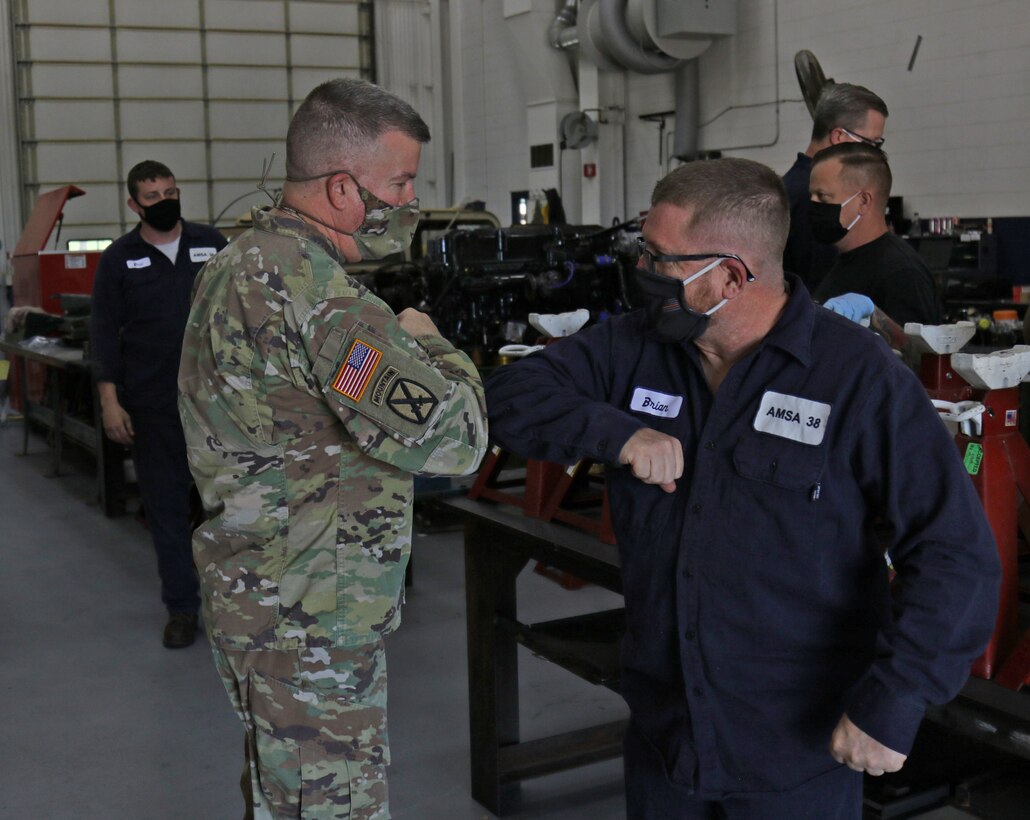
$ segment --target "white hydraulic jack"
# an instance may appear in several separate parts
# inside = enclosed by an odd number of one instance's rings
[[[991,390],[1015,387],[1030,375],[1030,345],[1019,345],[1005,350],[974,354],[959,352],[974,335],[976,328],[973,322],[960,322],[955,324],[935,326],[910,323],[905,325],[905,334],[913,339],[915,348],[922,354],[950,355],[951,369],[971,387],[981,390]],[[982,403],[969,400],[954,402],[934,397],[933,402],[944,420],[957,423],[964,434],[980,435],[982,431],[981,417],[986,408]]]

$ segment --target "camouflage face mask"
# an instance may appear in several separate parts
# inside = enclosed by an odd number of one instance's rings
[[[395,206],[387,203],[362,186],[350,171],[340,169],[325,173],[302,177],[285,177],[290,182],[305,182],[344,173],[351,177],[357,188],[364,207],[364,218],[362,223],[352,235],[301,211],[297,212],[332,230],[352,237],[363,261],[371,261],[381,259],[389,255],[405,251],[410,245],[420,218],[419,201],[417,197],[405,204]]]
[[[365,217],[360,227],[352,235],[363,260],[368,261],[381,259],[389,255],[405,251],[410,245],[420,218],[419,202],[418,197],[405,204],[393,206],[380,199],[355,181],[365,208]]]

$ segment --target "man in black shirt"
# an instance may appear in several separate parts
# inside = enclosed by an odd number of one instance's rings
[[[865,294],[891,319],[902,327],[907,323],[940,324],[942,311],[937,288],[930,271],[920,255],[906,242],[888,231],[884,212],[893,182],[886,155],[877,148],[860,143],[841,143],[822,150],[813,159],[809,213],[812,233],[816,241],[835,246],[839,253],[836,262],[814,294],[819,302],[850,292]]]
[[[137,483],[157,555],[163,601],[170,615],[163,632],[163,644],[169,648],[185,647],[194,642],[199,604],[197,580],[193,569],[189,507],[191,480],[177,407],[177,372],[193,282],[202,265],[226,245],[224,237],[214,228],[181,220],[178,188],[172,172],[162,163],[148,160],[135,165],[127,175],[128,207],[142,219],[138,226],[108,247],[101,256],[94,283],[91,314],[91,351],[106,434],[114,442],[134,448]]]
[[[799,153],[794,164],[783,178],[790,204],[790,228],[783,258],[783,269],[798,274],[809,290],[813,293],[833,264],[836,254],[833,247],[814,243],[808,221],[809,183],[813,157],[821,149],[840,143],[860,143],[879,148],[884,143],[883,136],[888,109],[882,99],[864,87],[845,83],[828,84],[821,93],[813,117],[814,121],[810,144],[804,153]]]

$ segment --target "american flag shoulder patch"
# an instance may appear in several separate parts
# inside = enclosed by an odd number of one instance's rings
[[[357,338],[353,343],[344,361],[333,380],[332,387],[335,391],[355,401],[360,401],[382,357],[382,352]]]

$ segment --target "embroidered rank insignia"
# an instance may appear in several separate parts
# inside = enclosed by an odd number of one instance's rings
[[[334,390],[355,401],[360,401],[362,396],[370,381],[382,356],[381,352],[359,340],[355,340],[352,345],[345,361],[337,373],[332,386]]]
[[[407,421],[422,425],[428,421],[434,409],[438,403],[438,399],[424,386],[411,380],[399,377],[394,383],[386,399],[387,406],[396,414]]]

